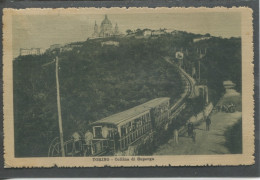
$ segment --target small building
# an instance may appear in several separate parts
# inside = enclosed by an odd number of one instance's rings
[[[115,41],[103,41],[105,42],[101,42],[102,47],[103,46],[105,45],[112,46],[117,46],[118,47],[119,46],[119,42]]]
[[[194,38],[193,41],[194,43],[197,42],[210,39],[212,37],[203,37],[205,36],[198,38]]]
[[[152,30],[144,30],[144,33],[143,31],[144,36],[151,36],[152,34]]]
[[[74,48],[78,48],[82,47],[82,44],[68,44],[63,47],[61,49],[62,52],[66,51],[70,51],[74,49]]]
[[[169,29],[165,29],[164,32],[167,33],[171,34],[175,31]]]
[[[61,52],[68,51],[72,51],[73,48],[71,47],[66,46],[61,48]]]
[[[67,46],[73,48],[79,48],[83,46],[80,44],[69,44],[65,46]]]
[[[173,35],[178,35],[180,32],[176,30],[174,30],[170,33]]]
[[[41,48],[34,48],[28,49],[20,48],[20,56],[33,55],[40,55],[41,53]]]
[[[155,36],[159,36],[166,33],[165,32],[163,29],[159,29],[161,30],[156,30],[152,31],[152,35]]]
[[[40,54],[44,54],[46,50],[47,49],[44,49],[40,48]]]
[[[63,46],[59,44],[54,44],[50,46],[49,50],[51,51],[55,49],[59,49]]]

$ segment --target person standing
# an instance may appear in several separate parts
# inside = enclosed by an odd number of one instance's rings
[[[93,136],[92,132],[89,131],[91,130],[87,130],[86,134],[85,135],[86,150],[86,155],[91,155],[92,153],[92,146],[91,148],[92,144]]]
[[[194,130],[194,125],[191,121],[191,136],[193,136]]]
[[[196,132],[194,130],[192,134],[192,139],[195,144],[196,141]]]
[[[190,138],[193,134],[194,126],[192,122],[189,122],[188,125],[188,135]]]
[[[73,143],[73,151],[72,149],[73,153],[79,152],[81,149],[80,143],[81,137],[79,133],[78,132],[74,132],[72,135]]]
[[[187,127],[188,131],[187,129],[188,133],[189,138],[191,135],[191,124],[192,123],[188,122]]]
[[[120,144],[119,139],[120,141],[120,136],[118,131],[119,130],[115,129],[114,136],[114,145],[115,151],[116,153],[119,149]]]
[[[107,139],[109,132],[109,130],[107,126],[104,126],[102,129],[102,137],[105,139]]]
[[[209,131],[210,129],[211,120],[209,116],[206,118],[206,131]]]
[[[175,126],[173,133],[174,131],[174,141],[178,146],[178,135],[179,137],[178,132],[178,130]]]

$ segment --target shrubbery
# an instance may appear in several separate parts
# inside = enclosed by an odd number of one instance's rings
[[[121,46],[101,46],[99,40],[90,40],[85,42],[81,48],[76,48],[69,52],[64,52],[59,55],[59,75],[61,102],[64,136],[65,140],[75,131],[85,132],[85,129],[89,127],[88,124],[100,119],[143,103],[157,97],[171,97],[172,101],[178,99],[183,89],[182,82],[176,70],[166,62],[163,58],[166,52],[165,47],[160,40],[140,40],[123,38],[118,40]],[[54,56],[50,54],[41,57],[37,56],[32,56],[20,57],[14,61],[14,88],[15,130],[16,156],[47,156],[48,148],[50,142],[54,137],[59,136],[58,129],[55,73],[55,63],[44,66],[43,65],[53,60]]]
[[[237,83],[238,87],[241,91],[241,71],[240,38],[228,39],[213,38],[203,43],[194,44],[192,40],[200,35],[183,32],[179,32],[175,34],[166,34],[159,37],[155,37],[139,39],[132,37],[123,37],[119,38],[113,37],[105,39],[92,39],[81,43],[82,47],[75,48],[71,51],[59,53],[59,76],[60,84],[61,104],[64,134],[66,139],[75,131],[79,131],[84,132],[90,123],[102,118],[135,106],[157,97],[171,97],[171,103],[174,103],[180,96],[184,87],[179,75],[175,69],[164,60],[164,57],[170,57],[174,61],[175,53],[185,47],[188,51],[185,55],[185,64],[187,71],[191,68],[191,64],[195,63],[196,51],[197,47],[208,47],[208,52],[205,60],[201,65],[201,77],[207,80],[210,89],[211,99],[217,100],[223,91],[222,80],[229,79]],[[16,58],[13,62],[14,76],[14,110],[15,132],[15,150],[16,156],[46,156],[48,151],[50,141],[55,137],[59,136],[58,127],[56,87],[55,74],[55,63],[45,64],[54,60],[55,55],[49,51],[42,56],[24,56]],[[119,46],[113,46],[101,45],[101,41],[109,41],[119,41]]]
[[[225,146],[229,149],[230,153],[235,154],[241,154],[242,152],[242,119],[239,119],[234,125],[226,129],[225,133],[224,133],[226,141],[225,144]]]

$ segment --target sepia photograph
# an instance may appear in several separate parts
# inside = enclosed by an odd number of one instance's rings
[[[170,165],[174,166],[195,165],[248,165],[254,163],[254,122],[253,79],[252,12],[250,8],[119,8],[73,8],[69,9],[4,9],[3,17],[4,77],[4,131],[5,167],[50,167],[55,165],[68,167],[121,166],[158,166]]]

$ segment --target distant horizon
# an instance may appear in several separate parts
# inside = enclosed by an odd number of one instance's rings
[[[99,27],[106,14],[91,14],[89,15],[27,15],[13,16],[13,58],[19,56],[20,48],[27,49],[36,48],[47,49],[54,44],[60,44],[62,45],[75,42],[83,42],[92,37],[94,30],[95,21]],[[171,14],[119,14],[108,14],[108,17],[114,27],[117,22],[120,33],[126,34],[126,30],[146,29],[146,28],[154,30],[163,29],[183,31],[191,33],[204,35],[208,33],[212,36],[226,38],[237,37],[241,37],[241,33],[240,14],[236,13],[207,13],[206,17],[204,13],[182,14],[175,13]]]

